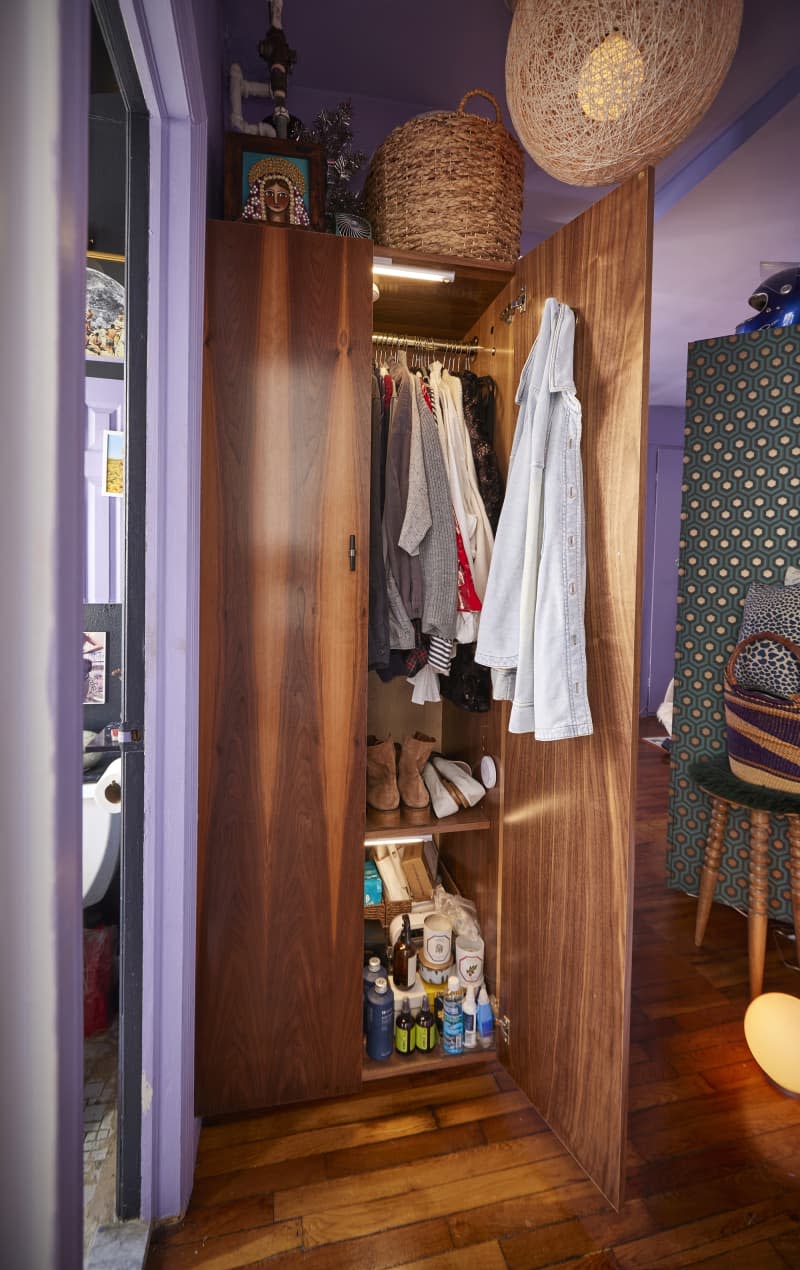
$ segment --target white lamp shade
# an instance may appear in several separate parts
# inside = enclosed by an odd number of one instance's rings
[[[747,1044],[755,1060],[767,1076],[784,1091],[800,1097],[800,998],[782,993],[767,993],[759,996],[752,1001],[745,1014],[744,1027]]]

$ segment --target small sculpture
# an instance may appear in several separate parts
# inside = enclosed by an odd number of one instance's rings
[[[276,156],[269,156],[255,163],[248,172],[249,195],[242,211],[242,219],[279,224],[309,226],[310,218],[304,202],[305,180],[301,171],[291,160]]]
[[[800,323],[800,265],[791,265],[767,277],[749,298],[748,303],[757,311],[756,315],[737,325],[736,332],[741,334],[758,330],[767,327],[782,327]]]

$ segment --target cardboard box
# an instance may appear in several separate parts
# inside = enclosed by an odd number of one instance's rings
[[[418,842],[405,844],[402,849],[402,867],[412,893],[413,901],[420,901],[429,900],[433,893],[433,881],[428,871],[425,856],[424,843]]]

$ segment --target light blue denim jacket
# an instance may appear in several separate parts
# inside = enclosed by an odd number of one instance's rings
[[[593,729],[587,694],[584,618],[586,571],[583,491],[580,453],[581,411],[573,379],[574,316],[569,307],[551,298],[546,300],[540,330],[522,371],[516,398],[519,410],[512,448],[505,497],[497,532],[478,635],[476,661],[492,668],[494,697],[513,700],[508,730],[515,733],[534,732],[539,741],[590,735]]]

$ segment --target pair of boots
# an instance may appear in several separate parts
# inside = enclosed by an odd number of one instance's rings
[[[431,805],[428,790],[423,782],[421,774],[435,746],[434,738],[416,732],[413,737],[405,736],[401,745],[396,745],[391,736],[379,742],[373,737],[368,737],[366,798],[369,806],[380,811],[395,811],[402,801],[405,806],[413,810],[425,810]]]

